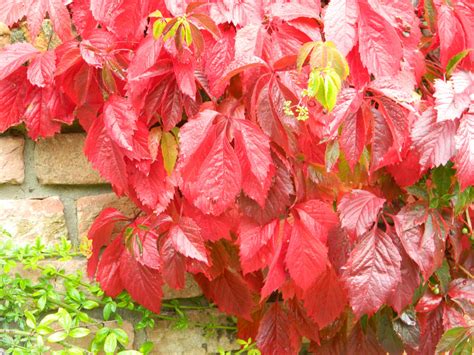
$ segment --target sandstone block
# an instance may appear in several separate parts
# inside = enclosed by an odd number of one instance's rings
[[[29,243],[33,243],[36,237],[40,237],[46,244],[53,242],[59,241],[60,237],[67,236],[68,234],[64,214],[64,206],[58,197],[49,197],[45,199],[0,200],[0,227],[9,233],[18,241],[19,245],[25,245]]]
[[[24,142],[24,138],[20,137],[9,137],[0,137],[0,184],[22,184],[24,180],[24,162],[23,158]]]
[[[124,197],[120,198],[113,193],[109,193],[107,194],[103,194],[83,197],[78,199],[76,203],[77,210],[78,232],[79,239],[80,238],[88,234],[87,233],[94,220],[104,208],[113,207],[123,212],[126,216],[131,217],[137,214],[139,210],[129,199]]]
[[[106,183],[92,167],[83,152],[85,135],[81,133],[74,133],[70,134],[60,134],[50,138],[38,141],[36,145],[34,154],[36,175],[41,184],[52,185],[58,184],[67,185],[77,185],[100,184]]]
[[[186,313],[190,322],[190,327],[184,330],[174,329],[169,321],[157,321],[153,329],[147,329],[147,338],[154,343],[154,347],[151,353],[155,355],[167,355],[171,354],[190,355],[201,355],[218,353],[219,347],[227,351],[236,350],[239,348],[235,341],[234,337],[225,331],[220,330],[208,335],[203,328],[193,326],[193,323],[205,324],[211,321],[218,324],[227,325],[226,315],[213,310],[207,311],[190,311]]]

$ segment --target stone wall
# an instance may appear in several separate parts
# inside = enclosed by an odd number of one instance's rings
[[[63,236],[67,236],[77,246],[81,237],[85,236],[95,217],[106,207],[115,207],[131,217],[137,212],[136,207],[126,198],[116,198],[111,189],[91,167],[83,153],[83,148],[85,137],[84,133],[67,133],[57,135],[53,138],[40,140],[36,143],[19,135],[8,135],[0,136],[0,226],[14,236],[20,245],[30,243],[38,236],[47,243],[57,241]],[[216,352],[218,344],[229,351],[231,344],[226,334],[216,334],[210,338],[205,337],[202,329],[174,330],[165,322],[159,322],[153,331],[131,334],[137,343],[149,339],[155,342],[155,354],[202,354]],[[186,289],[178,291],[165,289],[165,299],[195,297],[201,294],[200,290],[190,277]],[[77,259],[61,266],[71,271],[84,268],[86,259]],[[203,323],[212,315],[196,312],[191,316]]]

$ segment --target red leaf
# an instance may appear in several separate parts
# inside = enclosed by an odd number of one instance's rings
[[[186,267],[185,258],[175,250],[171,241],[168,237],[160,249],[160,253],[162,261],[162,268],[161,272],[163,278],[169,286],[175,289],[183,289],[185,285],[185,277]]]
[[[358,31],[359,37],[359,50],[362,63],[365,65],[369,72],[377,77],[395,75],[399,70],[402,57],[402,49],[400,41],[394,28],[377,12],[372,9],[368,3],[363,1],[359,3],[359,12],[360,10]]]
[[[339,142],[351,169],[354,169],[354,167],[359,160],[366,142],[366,134],[367,128],[362,109],[354,113],[350,113],[346,118],[341,132],[341,136]]]
[[[226,81],[221,80],[228,66],[234,57],[235,31],[232,26],[229,30],[222,32],[222,36],[209,50],[205,52],[206,58],[205,72],[208,79],[211,92],[214,96],[219,97],[223,94],[224,90],[227,85]]]
[[[318,325],[308,316],[304,307],[302,303],[296,299],[292,299],[287,303],[288,307],[288,312],[290,320],[295,326],[300,336],[305,337],[313,341],[318,343],[320,342]]]
[[[183,181],[182,190],[186,197],[197,207],[205,213],[210,213],[214,215],[218,215],[222,213],[234,202],[237,195],[241,188],[242,178],[240,164],[238,158],[226,137],[225,130],[220,131],[215,133],[215,139],[210,140],[205,140],[196,154],[200,154],[204,151],[208,151],[207,156],[204,161],[198,158],[202,163],[195,175],[191,176],[186,173],[189,176]],[[186,154],[186,149],[179,154],[184,159],[193,158]],[[202,146],[212,144],[209,151],[209,146]],[[212,127],[215,132],[217,127]],[[193,164],[198,163],[195,160]]]
[[[25,100],[28,104],[24,114],[24,118],[28,131],[29,136],[33,139],[37,139],[39,137],[49,137],[60,131],[61,127],[61,123],[57,120],[58,116],[56,115],[61,104],[58,90],[53,87],[49,86],[44,88],[31,87],[27,93]]]
[[[417,312],[421,313],[425,313],[430,312],[437,308],[441,303],[443,301],[443,297],[442,296],[433,294],[431,291],[427,290],[425,293],[417,303],[415,309]]]
[[[192,98],[195,96],[196,90],[196,86],[194,74],[194,64],[192,61],[188,63],[182,63],[178,61],[173,61],[173,67],[177,82],[178,86],[182,93],[187,95]]]
[[[379,213],[385,203],[385,199],[377,197],[369,191],[361,190],[353,190],[350,193],[345,195],[341,200],[338,206],[338,210],[340,214],[342,227],[347,229],[350,233],[354,233],[359,237],[365,234],[377,221]]]
[[[32,61],[28,67],[27,76],[30,82],[34,85],[40,87],[44,87],[52,83],[54,78],[54,73],[56,69],[56,57],[54,51],[47,51],[37,55]]]
[[[99,171],[100,175],[111,182],[117,194],[122,195],[128,190],[128,178],[123,154],[112,140],[105,128],[104,123],[101,117],[98,117],[94,122],[90,128],[85,143],[84,152],[95,169]]]
[[[454,122],[450,121],[436,122],[436,115],[434,110],[431,108],[424,112],[415,120],[411,134],[414,146],[420,154],[419,163],[424,168],[430,168],[446,164],[455,153],[455,143],[454,138],[456,131],[456,126]]]
[[[131,165],[128,165],[129,179],[130,184],[133,188],[139,201],[143,204],[144,209],[153,211],[154,213],[158,214],[164,211],[174,196],[176,182],[174,176],[168,176],[163,164],[161,149],[155,162],[150,165],[149,173],[143,172]]]
[[[444,332],[442,319],[443,313],[443,307],[438,307],[431,312],[425,313],[418,313],[418,319],[420,326],[420,343],[417,349],[417,353],[422,354],[434,354],[437,345],[440,339]]]
[[[420,284],[419,268],[410,258],[403,248],[399,239],[393,232],[389,233],[398,249],[401,257],[401,279],[391,296],[387,300],[387,304],[391,305],[396,312],[400,314],[404,308],[412,303],[414,293],[416,289]]]
[[[435,92],[433,95],[435,98],[435,108],[437,112],[437,122],[441,122],[447,120],[454,120],[460,117],[466,109],[470,106],[471,102],[470,95],[471,89],[474,83],[474,76],[472,73],[459,71],[453,74],[449,81],[445,81],[438,79],[434,82]]]
[[[461,307],[467,314],[471,313],[474,308],[474,281],[469,279],[463,279],[459,278],[454,280],[450,282],[448,293],[449,297]]]
[[[284,238],[275,248],[273,259],[269,267],[269,270],[266,277],[264,286],[261,290],[261,299],[268,297],[271,293],[282,286],[287,279],[287,274],[285,266],[285,261],[287,253],[288,248],[288,244],[287,240],[291,232],[291,228],[287,222],[284,226],[283,234]]]
[[[212,280],[209,284],[209,296],[217,305],[220,311],[247,319],[251,321],[251,312],[253,305],[252,297],[247,284],[240,274],[229,270],[225,269],[223,273]]]
[[[71,20],[69,12],[63,0],[49,0],[48,13],[50,21],[51,20],[55,33],[60,37],[62,41],[70,40],[73,36],[71,28]],[[30,34],[34,37],[33,33]]]
[[[327,267],[326,272],[320,276],[317,280],[304,294],[304,303],[309,316],[317,323],[320,328],[324,328],[335,320],[343,311],[347,303],[347,293],[337,275],[332,267]]]
[[[181,217],[176,225],[172,226],[169,232],[169,237],[175,249],[186,257],[192,258],[205,263],[208,264],[207,254],[203,239],[202,239],[199,226],[191,218],[185,217]]]
[[[318,224],[314,223],[313,228],[309,229],[300,220],[296,220],[292,228],[291,237],[286,258],[286,265],[290,275],[297,285],[304,290],[308,289],[325,270],[327,259],[327,248],[320,239],[324,240],[328,233]]]
[[[92,240],[92,253],[88,260],[87,269],[88,276],[92,279],[96,273],[97,265],[102,247],[108,244],[112,236],[113,230],[117,222],[126,220],[126,217],[119,211],[113,208],[106,208],[97,216],[89,230],[87,237]]]
[[[264,208],[260,207],[257,203],[244,195],[241,195],[239,201],[242,212],[247,216],[251,218],[260,224],[265,224],[285,213],[287,209],[291,204],[294,193],[294,189],[292,175],[290,174],[288,165],[278,158],[274,157],[273,159],[276,169],[275,175],[266,200]]]
[[[147,267],[139,262],[126,251],[124,251],[120,259],[120,275],[124,287],[135,301],[145,307],[156,313],[161,313],[161,300],[163,295],[162,288],[163,281],[158,270]]]
[[[349,294],[350,303],[357,317],[367,314],[373,314],[379,307],[383,305],[394,291],[401,279],[400,265],[401,261],[400,253],[389,235],[375,227],[370,232],[366,234],[356,246],[352,252],[348,262],[345,274],[346,284]]]
[[[455,166],[457,170],[456,173],[460,183],[461,189],[463,189],[474,184],[474,112],[470,112],[465,114],[462,119],[455,138],[457,151],[455,158]]]
[[[467,48],[466,40],[462,23],[459,20],[452,6],[448,6],[447,4],[442,3],[437,9],[437,19],[438,31],[440,46],[440,57],[441,65],[445,67],[450,59],[457,54]],[[468,38],[472,33],[466,33]]]
[[[407,205],[394,217],[395,228],[404,248],[413,261],[418,264],[426,281],[436,269],[441,266],[444,255],[446,232],[443,219],[437,213],[433,212],[427,211],[425,207],[420,205]]]
[[[121,293],[124,288],[124,285],[120,276],[119,271],[121,260],[121,256],[124,250],[121,238],[117,237],[104,251],[101,256],[98,264],[98,268],[96,278],[104,292],[110,297],[114,297]]]
[[[25,107],[25,96],[27,85],[25,70],[20,70],[14,75],[0,81],[0,132],[3,132],[12,126],[20,123]]]
[[[357,42],[356,24],[359,16],[359,9],[357,0],[331,0],[326,8],[326,11],[324,17],[324,28],[326,39],[335,43],[339,50],[343,55],[347,55]]]
[[[271,261],[270,259],[273,254],[273,241],[278,234],[279,228],[279,220],[274,220],[262,226],[247,220],[243,220],[240,225],[239,230],[239,253],[243,271],[246,273],[252,272],[265,267],[269,265]]]
[[[27,61],[33,58],[39,51],[29,43],[25,42],[11,44],[0,51],[0,80],[4,79],[14,72]]]
[[[243,120],[235,120],[234,130],[235,138],[235,149],[241,165],[242,173],[242,188],[245,193],[263,207],[270,187],[275,170],[270,153],[270,143],[268,137],[262,133],[258,127],[249,121]]]
[[[275,302],[266,312],[261,321],[260,324],[256,340],[258,347],[264,355],[271,354],[287,354],[289,355],[298,353],[300,346],[300,341],[297,330],[290,320],[286,310],[283,309],[279,304],[279,302]]]
[[[132,139],[134,132],[137,128],[137,116],[132,106],[127,99],[113,94],[105,104],[103,117],[105,125],[109,135],[117,144],[123,148],[132,151]]]

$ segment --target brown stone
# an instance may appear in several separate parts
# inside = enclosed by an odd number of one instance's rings
[[[180,329],[174,329],[172,321],[157,321],[153,329],[147,329],[147,338],[155,344],[151,354],[156,355],[180,354],[181,355],[203,355],[207,354],[218,353],[220,348],[226,351],[235,350],[240,348],[235,342],[235,337],[224,330],[217,330],[209,335],[202,327],[198,327],[193,324],[206,324],[212,321],[214,324],[227,325],[226,315],[213,310],[206,311],[190,311],[186,312],[189,322],[189,328],[184,330]]]
[[[0,137],[0,184],[22,184],[24,180],[24,162],[23,158],[24,140],[22,137]]]
[[[11,234],[20,245],[32,244],[38,236],[46,244],[59,241],[62,236],[67,237],[68,236],[62,203],[58,197],[50,197],[45,199],[0,200],[0,225],[2,229]]]
[[[163,298],[164,300],[180,298],[188,298],[197,297],[202,295],[202,291],[199,286],[191,275],[187,273],[185,281],[185,286],[182,290],[177,290],[170,288],[166,283],[163,287]]]
[[[59,134],[54,137],[38,141],[35,148],[35,169],[38,179],[41,184],[52,185],[56,184],[69,185],[77,185],[102,184],[106,183],[92,167],[83,152],[85,135],[81,133],[74,133],[70,134]]]
[[[80,238],[88,234],[87,233],[94,220],[104,208],[111,207],[115,208],[123,212],[126,216],[131,217],[135,216],[140,211],[129,199],[124,197],[120,198],[113,193],[109,193],[107,194],[103,194],[83,197],[78,199],[76,203],[77,210],[78,232],[79,239]]]

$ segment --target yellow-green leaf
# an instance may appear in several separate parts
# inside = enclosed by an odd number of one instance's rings
[[[177,142],[173,134],[169,132],[163,132],[161,140],[161,147],[164,164],[165,169],[170,176],[173,171],[174,167],[175,166],[178,154],[178,149]]]

